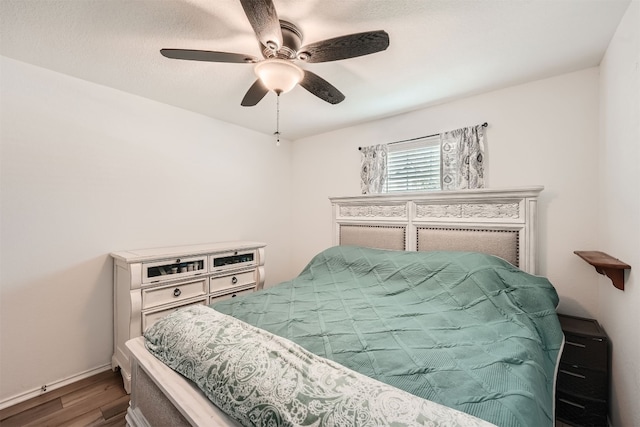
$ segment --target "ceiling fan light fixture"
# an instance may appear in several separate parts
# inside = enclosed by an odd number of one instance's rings
[[[271,58],[258,63],[255,67],[254,71],[266,88],[279,94],[288,92],[294,88],[304,77],[304,71],[290,61],[276,58]]]

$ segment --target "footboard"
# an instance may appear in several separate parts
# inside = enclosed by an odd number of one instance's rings
[[[143,336],[126,342],[133,360],[132,371],[132,384],[131,403],[126,418],[128,425],[134,427],[169,425],[173,427],[192,426],[241,426],[235,421],[230,418],[206,398],[196,386],[158,360],[145,349]]]

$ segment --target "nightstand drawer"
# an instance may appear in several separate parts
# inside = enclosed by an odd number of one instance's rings
[[[589,399],[557,391],[556,396],[556,416],[558,420],[576,425],[585,426],[598,426],[607,427],[607,403],[603,400]]]
[[[557,380],[557,389],[563,391],[595,399],[607,400],[608,396],[608,380],[606,372],[593,370],[563,363],[560,363]]]
[[[157,287],[144,289],[142,293],[142,310],[161,306],[167,304],[172,304],[184,300],[207,294],[207,278],[203,278],[195,281],[177,283],[167,286]]]
[[[606,371],[608,367],[608,358],[607,341],[599,337],[588,337],[572,334],[565,332],[565,344],[562,356],[562,362],[565,363],[598,370]]]

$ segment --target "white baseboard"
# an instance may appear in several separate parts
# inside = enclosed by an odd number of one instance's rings
[[[90,370],[86,371],[65,379],[59,380],[50,384],[46,384],[46,391],[41,388],[34,389],[14,396],[6,399],[0,402],[0,410],[4,409],[27,400],[47,393],[51,391],[73,383],[111,369],[111,364],[106,364]]]

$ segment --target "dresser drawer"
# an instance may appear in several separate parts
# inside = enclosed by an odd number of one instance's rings
[[[566,364],[577,365],[582,367],[605,371],[608,369],[608,357],[607,340],[599,337],[590,337],[572,334],[565,332],[565,344],[562,355],[561,361]]]
[[[211,297],[209,303],[210,304],[230,299],[242,295],[249,294],[255,291],[255,287],[252,287],[248,289],[244,289],[230,293],[221,295],[216,297]]]
[[[208,302],[208,298],[204,296],[204,298],[193,300],[181,305],[172,306],[168,308],[159,309],[146,312],[142,312],[142,331],[144,331],[151,326],[157,321],[163,317],[172,313],[181,308],[186,307],[192,305],[206,305]]]
[[[174,280],[196,275],[206,273],[207,271],[207,256],[196,256],[192,257],[174,258],[165,260],[142,263],[142,283],[150,283]]]
[[[230,251],[209,256],[209,267],[211,272],[219,272],[232,269],[237,270],[257,265],[258,257],[258,251],[254,249],[239,251]]]
[[[210,280],[210,293],[216,293],[229,289],[245,287],[245,288],[255,283],[255,269],[250,271],[219,277],[212,277]]]
[[[607,373],[604,371],[593,370],[563,363],[560,363],[557,380],[557,389],[563,391],[595,399],[608,400],[608,382]]]
[[[556,394],[556,416],[558,420],[574,425],[585,426],[598,426],[607,427],[607,403],[603,400],[590,399],[581,397],[558,391]]]
[[[142,308],[143,310],[170,304],[208,294],[207,285],[207,277],[202,279],[186,282],[175,283],[171,285],[144,289],[142,293]]]

